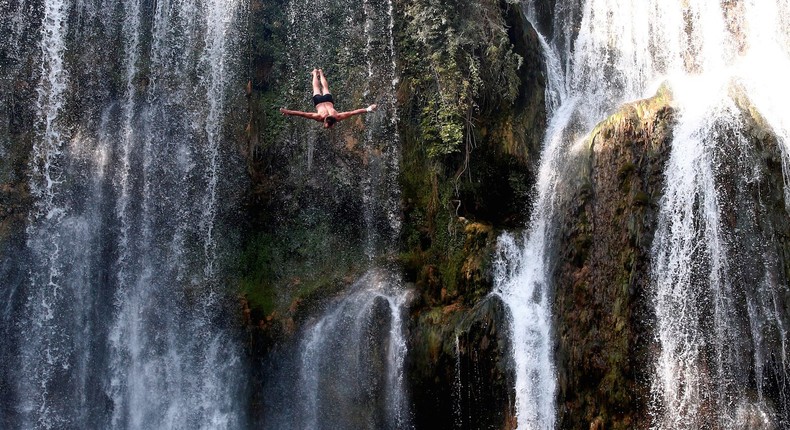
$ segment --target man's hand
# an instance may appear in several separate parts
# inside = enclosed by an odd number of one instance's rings
[[[377,109],[377,105],[376,104],[372,104],[366,108],[367,113],[368,112],[372,112],[376,110]]]
[[[282,107],[280,108],[279,109],[279,110],[284,116],[288,114],[286,114],[286,109]]]

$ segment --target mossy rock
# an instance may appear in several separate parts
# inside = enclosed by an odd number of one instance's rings
[[[460,428],[481,428],[514,429],[514,378],[509,349],[508,325],[505,307],[497,297],[489,296],[470,308],[458,303],[440,307],[418,309],[412,316],[409,331],[409,359],[407,363],[409,390],[412,394],[414,407],[414,423],[417,428],[451,429]]]
[[[554,317],[557,334],[558,403],[559,407],[558,428],[594,428],[629,429],[640,423],[647,423],[645,381],[650,368],[648,355],[650,314],[648,261],[658,208],[656,204],[663,189],[663,168],[669,153],[675,116],[670,93],[664,88],[655,97],[626,105],[595,127],[588,137],[588,149],[580,154],[576,192],[564,204],[558,236],[559,255],[555,275]]]

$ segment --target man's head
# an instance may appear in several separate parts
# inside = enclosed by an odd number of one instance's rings
[[[324,128],[331,128],[337,123],[337,119],[335,117],[331,116],[327,116],[324,120]]]

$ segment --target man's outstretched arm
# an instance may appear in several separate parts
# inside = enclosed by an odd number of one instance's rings
[[[315,120],[321,122],[323,120],[319,114],[314,112],[305,112],[301,111],[289,110],[284,108],[280,108],[280,112],[284,115],[297,116]]]
[[[376,104],[372,104],[366,108],[358,109],[351,111],[343,112],[336,114],[336,118],[338,122],[356,115],[362,114],[376,110],[377,106]]]

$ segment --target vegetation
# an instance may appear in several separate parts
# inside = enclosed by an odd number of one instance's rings
[[[400,8],[403,12],[397,32],[398,57],[401,63],[402,75],[398,98],[401,105],[401,136],[403,144],[401,179],[406,223],[403,262],[429,304],[461,299],[471,303],[489,289],[487,258],[476,259],[479,284],[472,286],[469,280],[470,250],[468,244],[476,241],[467,226],[477,222],[490,227],[521,225],[527,214],[534,159],[531,155],[539,144],[539,138],[525,134],[544,119],[541,83],[524,66],[524,58],[534,58],[524,40],[527,29],[518,10],[506,2],[491,1],[473,2],[426,0],[403,0]],[[492,248],[495,235],[486,233],[487,246]]]
[[[433,159],[459,152],[473,137],[474,120],[481,108],[489,110],[502,108],[509,109],[516,98],[521,84],[518,73],[524,58],[514,51],[498,1],[473,2],[428,0],[426,1],[405,1],[403,33],[399,39],[404,70],[411,79],[410,83],[422,96],[419,105],[419,121],[427,155]]]
[[[292,300],[306,300],[318,294],[330,294],[336,291],[344,284],[353,280],[352,274],[356,273],[363,257],[352,249],[344,249],[345,245],[329,234],[327,224],[321,224],[312,229],[289,230],[286,234],[259,233],[249,240],[246,247],[239,260],[241,277],[240,288],[251,308],[256,310],[260,317],[269,315],[278,310],[282,313],[296,304]],[[334,240],[323,241],[327,236]]]

